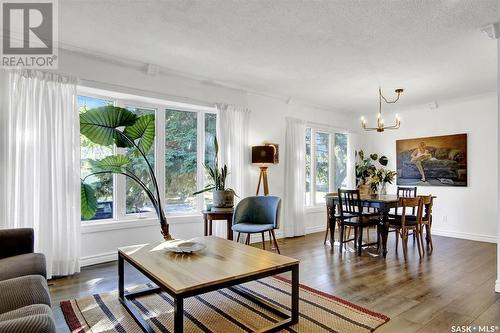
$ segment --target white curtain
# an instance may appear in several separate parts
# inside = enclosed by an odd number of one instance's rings
[[[283,212],[282,228],[286,237],[300,236],[305,234],[305,140],[306,123],[299,119],[287,117],[286,122],[285,151],[285,178]]]
[[[6,213],[5,228],[32,227],[35,231],[35,250],[45,254],[47,261],[47,272],[49,277],[57,275],[69,275],[79,271],[80,243],[80,162],[79,121],[76,109],[76,87],[74,78],[32,70],[20,70],[9,73],[9,103],[7,121],[7,158],[5,162],[7,196],[5,201]]]
[[[227,165],[229,173],[227,180],[227,186],[231,188],[242,198],[245,194],[245,181],[249,164],[249,156],[248,133],[250,110],[245,108],[227,104],[215,104],[218,111],[218,124],[217,135],[219,146],[219,156],[221,166],[225,164]],[[226,237],[226,226],[219,222],[215,228],[215,234],[221,237]]]

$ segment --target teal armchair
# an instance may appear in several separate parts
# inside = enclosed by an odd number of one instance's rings
[[[278,253],[280,253],[276,239],[274,229],[279,228],[279,219],[281,200],[279,197],[273,196],[251,196],[241,200],[236,207],[234,212],[232,226],[233,231],[238,232],[238,236],[237,240],[239,241],[241,232],[247,234],[245,244],[249,244],[251,234],[258,233],[262,234],[262,245],[264,250],[265,248],[264,233],[268,231],[270,240],[271,242],[271,239]]]

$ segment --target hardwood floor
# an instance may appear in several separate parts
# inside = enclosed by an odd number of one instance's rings
[[[434,236],[434,252],[420,260],[416,246],[409,239],[409,258],[405,263],[401,248],[395,253],[394,234],[390,235],[388,245],[389,252],[386,261],[376,255],[374,249],[364,249],[362,257],[357,257],[351,248],[340,256],[336,246],[333,252],[329,245],[323,245],[324,232],[301,237],[279,240],[281,254],[300,259],[300,282],[315,288],[330,293],[389,316],[391,320],[376,331],[377,333],[390,332],[451,332],[451,325],[467,325],[471,324],[500,326],[500,294],[494,293],[494,285],[496,277],[496,245],[492,244]],[[49,281],[58,328],[62,332],[68,331],[58,305],[60,301],[85,295],[105,292],[117,289],[117,264],[113,262],[84,268],[81,273],[73,277],[57,279]],[[131,268],[127,268],[127,281],[132,284],[147,282]],[[260,246],[259,242],[253,246]]]

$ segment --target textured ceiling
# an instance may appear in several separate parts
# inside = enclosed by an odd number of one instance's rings
[[[436,0],[400,1],[393,0],[325,1],[272,0],[262,1],[197,0],[159,1],[65,1],[59,1],[61,43],[95,53],[112,55],[158,65],[162,67],[238,87],[299,100],[333,109],[359,112],[376,109],[378,85],[390,97],[394,88],[402,86],[406,90],[400,101],[401,106],[494,91],[496,87],[496,42],[487,38],[479,29],[484,25],[500,21],[500,0]]]

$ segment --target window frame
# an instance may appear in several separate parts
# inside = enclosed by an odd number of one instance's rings
[[[165,179],[167,170],[165,168],[165,122],[167,109],[186,112],[197,112],[197,176],[196,181],[198,189],[205,187],[203,169],[205,149],[205,114],[209,113],[214,114],[218,117],[217,109],[213,106],[205,106],[171,101],[143,96],[117,92],[83,86],[77,86],[77,96],[82,96],[113,101],[113,105],[125,108],[141,108],[155,111],[155,141],[154,148],[155,160],[154,171],[157,178],[161,201],[166,214],[166,192]],[[101,229],[100,224],[105,229],[115,229],[110,225],[118,225],[121,221],[135,227],[137,221],[157,221],[156,213],[126,213],[126,176],[113,174],[113,218],[94,220],[81,220],[81,224],[92,232]],[[172,219],[181,223],[188,221],[190,217],[200,217],[204,202],[204,196],[199,194],[196,198],[196,212],[183,214],[167,215],[167,219]],[[114,147],[115,153],[124,153],[125,148]]]
[[[324,127],[311,124],[308,124],[304,133],[304,143],[305,141],[307,129],[311,129],[311,136],[310,151],[311,157],[310,161],[311,165],[310,180],[310,202],[307,202],[307,197],[305,192],[304,195],[304,202],[306,209],[311,211],[316,210],[323,209],[325,202],[316,202],[316,186],[317,164],[316,139],[317,133],[323,133],[328,134],[328,160],[329,164],[328,177],[329,175],[328,184],[328,192],[335,192],[338,190],[334,188],[336,180],[335,178],[336,170],[336,164],[334,151],[335,147],[335,134],[342,134],[347,135],[347,145],[348,157],[346,162],[347,166],[347,170],[349,170],[351,163],[349,156],[351,137],[350,133],[344,130],[340,129]],[[307,166],[304,163],[304,174]],[[349,179],[350,174],[348,171],[347,178]]]

